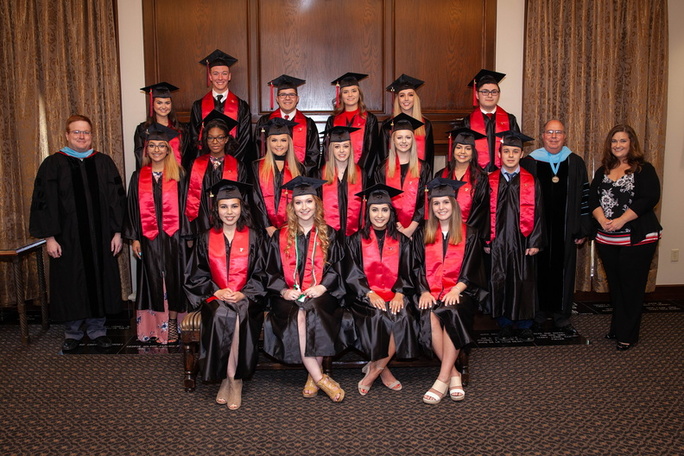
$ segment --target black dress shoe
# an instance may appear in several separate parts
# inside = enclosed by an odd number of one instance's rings
[[[62,346],[62,351],[68,352],[77,349],[81,341],[79,340],[74,339],[70,338],[66,338],[63,343]]]
[[[621,351],[625,351],[629,349],[634,345],[633,343],[621,342],[617,342],[616,345],[617,350]]]
[[[112,343],[110,339],[106,336],[99,336],[101,337],[97,337],[94,341],[97,347],[103,349],[107,349],[112,347]]]
[[[605,335],[604,338],[608,340],[614,340],[616,339],[616,335],[612,333],[609,333]]]
[[[519,330],[517,335],[522,341],[527,342],[532,342],[536,339],[532,330],[528,328],[524,328],[526,329],[521,329]]]
[[[507,341],[514,337],[515,333],[514,329],[512,325],[510,325],[502,328],[499,333],[498,336],[502,341]]]
[[[568,325],[562,326],[557,328],[558,330],[563,332],[566,336],[577,336],[578,334],[577,330],[574,328],[572,324],[566,324]]]

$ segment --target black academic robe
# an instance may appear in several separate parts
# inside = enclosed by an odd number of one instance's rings
[[[484,117],[485,127],[485,131],[479,131],[473,128],[473,130],[477,131],[487,137],[489,158],[488,162],[489,164],[483,167],[485,171],[490,172],[494,171],[498,169],[496,165],[497,159],[498,149],[496,133],[502,132],[497,127],[495,120],[491,120],[486,116],[483,115],[479,107],[474,110],[473,115],[481,115]],[[515,115],[507,112],[509,124],[509,130],[520,132]],[[471,128],[471,123],[470,116],[466,116],[458,122],[457,127]]]
[[[238,97],[238,118],[237,135],[236,139],[238,146],[233,155],[239,160],[245,163],[249,163],[256,159],[256,154],[252,137],[251,117],[250,108],[247,102]],[[191,143],[187,150],[188,158],[188,163],[193,161],[197,156],[201,154],[199,150],[201,146],[199,139],[199,134],[203,118],[202,115],[202,98],[193,102],[189,126],[189,131]]]
[[[62,249],[62,257],[50,259],[50,295],[51,319],[58,321],[72,321],[90,318],[101,318],[108,314],[118,313],[121,309],[121,287],[117,260],[111,253],[111,240],[114,235],[122,231],[125,202],[125,194],[118,170],[109,156],[96,152],[82,160],[58,152],[48,157],[42,162],[35,180],[30,213],[29,231],[32,236],[38,238],[54,237]]]
[[[339,268],[344,256],[344,249],[334,229],[327,227],[330,245],[320,284],[326,287],[327,291],[317,298],[307,298],[302,302],[285,300],[280,295],[281,290],[289,288],[285,280],[281,257],[286,247],[279,244],[279,230],[270,238],[266,268],[266,285],[271,307],[264,324],[264,352],[284,363],[295,364],[302,362],[300,351],[297,319],[299,309],[305,310],[306,316],[306,338],[305,357],[334,356],[346,347],[350,342],[347,337],[348,331],[343,327],[344,311],[340,305],[345,293]],[[306,235],[300,233],[297,237],[297,247],[300,259],[307,259],[308,246],[313,237],[313,230]],[[302,260],[297,269],[302,284],[305,264]]]
[[[430,165],[431,169],[434,169],[434,138],[432,124],[430,120],[424,117],[423,117],[422,121],[425,125],[425,156],[423,160]],[[384,120],[380,128],[381,144],[379,156],[378,158],[380,163],[384,162],[388,156],[391,138],[392,117],[387,118],[389,119]]]
[[[527,248],[545,248],[542,190],[539,182],[535,178],[535,199],[534,228],[528,237],[524,236],[520,230],[520,173],[507,182],[503,174],[500,178],[498,193],[498,205],[496,215],[496,237],[489,245],[491,250],[490,301],[491,309],[487,309],[494,318],[502,316],[514,321],[534,318],[535,313],[538,308],[537,277],[537,256],[524,255]]]
[[[305,154],[305,158],[301,164],[303,165],[306,175],[310,175],[321,166],[321,157],[320,140],[317,127],[313,119],[303,115],[300,111],[296,111],[296,116],[301,115],[305,120],[306,135]],[[261,129],[273,117],[280,117],[280,110],[278,109],[272,113],[263,115],[256,123],[255,132],[256,153],[260,159],[262,156],[262,142],[266,140],[262,138]],[[293,119],[289,119],[296,122],[297,118]],[[293,128],[299,128],[299,125],[295,127]],[[264,145],[264,151],[266,150]]]
[[[468,225],[477,229],[480,234],[484,234],[488,232],[489,214],[489,195],[488,191],[489,187],[486,173],[480,171],[478,175],[473,189],[471,189],[472,195],[472,201],[467,219],[465,221]],[[464,181],[465,174],[459,179],[452,174],[450,175],[447,167],[435,172],[434,177],[445,177],[453,180]],[[459,192],[462,192],[464,187],[460,187]],[[472,169],[471,171],[471,181],[472,179]]]
[[[367,295],[371,290],[364,268],[364,263],[361,232],[357,232],[347,239],[343,270],[347,293],[347,299],[354,319],[357,338],[355,346],[371,360],[378,360],[388,356],[390,336],[394,335],[396,347],[396,358],[414,358],[420,355],[417,336],[417,312],[411,301],[413,293],[413,284],[410,279],[413,265],[410,239],[398,232],[400,252],[397,279],[392,288],[393,293],[402,293],[404,297],[404,307],[398,314],[392,314],[387,306],[384,312],[371,305]],[[382,243],[378,240],[380,253],[382,253]]]
[[[234,333],[236,318],[239,322],[239,352],[235,378],[251,378],[258,360],[258,342],[262,328],[266,293],[263,282],[266,256],[265,242],[258,230],[251,229],[249,237],[249,249],[243,253],[248,257],[247,281],[241,291],[246,298],[233,304],[216,299],[210,300],[220,288],[212,276],[209,264],[208,232],[203,234],[194,246],[185,270],[185,291],[191,307],[201,309],[202,327],[200,353],[202,376],[205,381],[219,381],[227,376],[227,365]],[[224,236],[225,246],[226,271],[230,276],[230,264],[231,244]]]
[[[441,300],[430,309],[420,310],[420,325],[419,340],[422,347],[429,353],[433,353],[432,338],[431,313],[435,314],[456,348],[460,349],[474,342],[472,332],[475,312],[486,297],[487,280],[483,258],[483,245],[481,235],[475,228],[467,226],[464,252],[458,281],[467,284],[467,289],[461,294],[460,303],[452,306],[445,306]],[[412,275],[416,292],[415,300],[417,304],[423,292],[430,292],[430,287],[426,275],[426,268],[424,236],[423,227],[414,233],[413,242],[413,270]],[[439,232],[436,241],[442,243],[444,256],[448,248]]]
[[[372,176],[378,166],[381,162],[379,155],[380,147],[378,133],[378,121],[375,115],[367,111],[366,115],[362,154],[357,164],[363,169],[368,176]],[[326,122],[326,132],[333,128],[335,116],[329,116]],[[318,166],[322,166],[321,162]]]
[[[134,135],[134,154],[136,161],[136,170],[140,169],[142,165],[142,158],[144,154],[145,138],[144,133],[148,126],[147,122],[141,122],[136,128]],[[187,155],[187,151],[190,141],[188,133],[188,128],[187,124],[179,123],[181,128],[179,137],[180,139],[181,166],[187,170],[190,163],[188,162]]]
[[[262,184],[259,178],[259,167],[260,159],[251,164],[251,172],[249,176],[250,183],[252,184],[252,195],[251,193],[252,209],[251,213],[254,221],[262,230],[274,225],[269,218],[267,210],[264,201],[263,193],[261,188]],[[275,196],[275,207],[277,211],[281,204],[285,204],[288,202],[281,199],[281,194],[280,187],[284,184],[283,180],[284,174],[275,167],[275,174],[273,181]],[[298,166],[300,175],[304,174],[303,166]]]
[[[340,228],[337,230],[344,235],[347,229],[347,221],[349,213],[348,204],[348,193],[347,170],[345,170],[342,180],[338,179],[337,186],[337,197],[339,214]],[[356,177],[361,179],[361,190],[365,189],[367,180],[366,179],[365,172],[361,168],[361,176]],[[362,203],[359,209],[359,225],[354,230],[354,234],[363,222],[361,211],[364,209]],[[322,168],[315,177],[322,179],[325,179],[322,175]],[[324,217],[332,209],[324,206]],[[324,187],[320,187],[319,192],[322,199],[323,197]]]
[[[430,165],[419,160],[421,166],[418,184],[418,190],[416,193],[415,205],[411,205],[410,208],[414,210],[411,221],[415,221],[421,224],[423,223],[425,211],[425,195],[424,188],[431,179],[432,173]],[[387,161],[386,159],[381,165],[377,167],[375,174],[374,182],[387,185],[392,186],[386,179]],[[406,181],[406,177],[408,174],[408,165],[400,165],[402,188],[399,190],[404,190]]]
[[[168,235],[162,228],[162,179],[156,180],[152,177],[154,199],[158,233],[154,239],[149,239],[143,235],[141,216],[141,208],[139,202],[139,171],[135,171],[130,179],[126,215],[124,225],[123,237],[131,241],[136,240],[140,241],[142,254],[137,270],[137,281],[136,306],[137,310],[152,310],[156,312],[164,312],[164,297],[166,292],[169,311],[185,312],[187,308],[187,300],[183,290],[183,273],[186,256],[181,245],[181,234],[184,224],[183,207],[183,198],[186,181],[182,179],[178,184],[179,229],[172,235]]]

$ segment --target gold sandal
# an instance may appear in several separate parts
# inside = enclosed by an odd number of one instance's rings
[[[237,410],[241,405],[241,398],[243,382],[242,379],[238,379],[230,378],[230,392],[228,398],[227,405],[228,409],[233,410]]]
[[[225,377],[222,381],[215,400],[217,404],[226,405],[230,392],[230,386],[229,379]]]
[[[317,386],[326,393],[333,402],[340,402],[344,399],[345,393],[338,383],[328,376],[329,375],[324,374],[321,380],[316,383]]]
[[[303,397],[308,398],[312,398],[317,396],[319,389],[319,388],[313,380],[310,374],[307,378],[307,379],[306,383],[302,392]]]

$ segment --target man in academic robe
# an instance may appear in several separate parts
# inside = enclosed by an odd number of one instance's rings
[[[478,164],[488,173],[497,170],[501,165],[501,159],[497,153],[496,134],[506,131],[520,132],[516,117],[512,114],[508,113],[498,105],[500,94],[499,82],[504,78],[505,74],[482,69],[467,86],[473,87],[474,99],[473,104],[475,108],[469,116],[462,119],[462,126],[473,130],[486,136],[486,138],[476,140],[476,148],[478,159]]]
[[[207,67],[208,79],[211,86],[211,91],[193,103],[191,110],[190,133],[194,147],[190,147],[188,152],[194,156],[188,157],[189,161],[206,152],[201,150],[201,135],[206,134],[203,130],[203,121],[212,110],[216,110],[237,121],[238,125],[231,130],[231,135],[239,143],[234,157],[241,161],[250,162],[256,158],[253,144],[251,126],[251,115],[249,105],[229,90],[229,85],[232,78],[230,67],[238,61],[233,57],[217,49],[199,62]]]
[[[536,176],[542,190],[545,219],[545,229],[548,246],[537,255],[538,273],[537,281],[540,307],[535,318],[535,328],[539,329],[547,318],[553,318],[554,326],[569,335],[576,335],[576,331],[570,321],[573,299],[577,250],[585,241],[590,229],[591,220],[588,208],[589,182],[584,160],[565,146],[566,136],[565,126],[558,120],[553,119],[546,123],[541,136],[543,147],[532,152],[530,156],[536,160]]]
[[[29,232],[35,238],[45,238],[47,252],[50,258],[50,273],[51,319],[65,323],[65,339],[61,348],[66,352],[76,350],[85,334],[100,348],[106,349],[112,346],[105,329],[106,314],[117,314],[121,309],[121,290],[119,272],[116,256],[122,249],[121,233],[125,203],[125,193],[118,170],[110,157],[92,149],[92,122],[85,116],[73,115],[66,121],[66,134],[67,146],[46,158],[41,164],[35,180],[30,215]]]
[[[264,156],[265,146],[265,134],[262,139],[265,124],[271,119],[278,117],[298,123],[292,130],[292,140],[297,161],[304,166],[306,174],[311,175],[313,169],[318,169],[320,162],[320,142],[318,130],[314,121],[297,109],[299,100],[298,87],[307,82],[303,80],[284,74],[269,82],[272,94],[275,87],[276,93],[275,99],[279,108],[268,114],[263,115],[257,122],[255,131],[256,139],[256,148],[260,158]]]

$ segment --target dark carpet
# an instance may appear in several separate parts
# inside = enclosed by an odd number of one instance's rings
[[[338,369],[332,374],[348,392],[343,404],[334,404],[321,394],[315,399],[304,399],[300,395],[306,376],[302,370],[259,370],[243,391],[243,406],[235,412],[213,403],[218,386],[199,383],[195,393],[183,391],[181,355],[177,353],[144,356],[58,355],[63,329],[58,324],[42,334],[38,325],[31,325],[32,344],[27,347],[21,346],[18,326],[0,324],[0,453],[11,455],[202,455],[206,454],[289,455],[673,455],[684,454],[683,376],[684,312],[644,314],[641,343],[627,352],[616,352],[614,342],[603,340],[609,317],[604,315],[577,315],[572,322],[591,344],[472,349],[471,358],[471,381],[464,403],[455,403],[448,399],[435,406],[422,404],[421,397],[437,375],[436,367],[393,369],[405,388],[399,392],[389,391],[378,381],[365,398],[356,393],[356,384],[363,374],[357,369]]]

